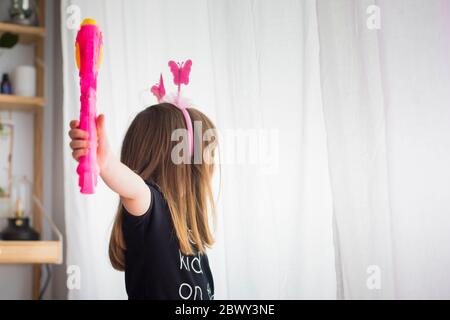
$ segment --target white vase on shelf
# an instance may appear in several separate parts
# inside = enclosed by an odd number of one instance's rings
[[[32,97],[36,96],[36,68],[33,66],[27,65],[23,65],[15,68],[11,75],[13,95],[14,94],[19,96]]]

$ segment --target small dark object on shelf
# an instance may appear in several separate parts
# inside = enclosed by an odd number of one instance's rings
[[[18,43],[19,39],[19,35],[8,32],[4,32],[0,37],[0,48],[10,49],[12,48]]]
[[[24,25],[37,25],[37,17],[36,12],[35,5],[34,1],[30,0],[11,0],[11,6],[9,12],[10,18],[12,23]]]
[[[39,233],[30,226],[30,220],[28,216],[25,216],[25,211],[22,205],[22,201],[19,196],[16,200],[16,208],[14,213],[14,217],[8,218],[8,224],[4,230],[0,233],[2,240],[11,240],[28,241],[39,240],[40,238]]]
[[[12,218],[8,218],[8,225],[1,233],[1,238],[4,240],[11,240],[28,241],[39,240],[39,233],[30,227],[29,218],[27,217],[14,217]]]
[[[2,94],[12,94],[12,87],[10,82],[9,77],[7,73],[4,73],[2,77],[0,92]]]

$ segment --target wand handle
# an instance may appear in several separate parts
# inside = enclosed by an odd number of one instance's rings
[[[101,62],[102,48],[102,35],[94,20],[85,18],[77,35],[76,46],[76,59],[79,70],[80,82],[80,123],[79,128],[87,132],[89,144],[88,153],[80,158],[77,170],[79,181],[80,192],[84,194],[94,194],[99,170],[97,159],[97,149],[96,112],[96,95],[98,68]]]

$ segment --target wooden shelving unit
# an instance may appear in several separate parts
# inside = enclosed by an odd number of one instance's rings
[[[15,24],[10,23],[0,22],[0,35],[6,32],[14,33],[19,35],[19,42],[23,44],[28,44],[35,43],[45,38],[46,32],[45,27],[39,26],[23,26]]]
[[[62,245],[61,241],[0,241],[0,263],[5,264],[58,264],[62,263],[61,259]]]
[[[39,209],[42,216],[47,222],[51,229],[53,236],[56,240],[26,241],[0,241],[0,264],[61,264],[63,259],[63,238],[61,233],[48,214],[43,207],[39,198],[35,197],[33,199],[34,206]]]
[[[35,196],[39,201],[34,201],[33,210],[34,215],[33,220],[35,229],[42,234],[42,216],[46,217],[53,231],[57,235],[56,240],[32,241],[0,241],[0,264],[33,264],[33,272],[32,295],[33,299],[39,299],[41,280],[41,264],[58,264],[62,263],[62,238],[61,234],[49,218],[43,211],[43,209],[39,203],[42,199],[42,145],[43,113],[46,102],[44,98],[45,69],[44,64],[44,53],[46,29],[45,26],[45,0],[37,0],[39,26],[23,26],[4,22],[0,22],[0,34],[7,32],[18,34],[20,43],[35,46],[35,65],[37,73],[37,97],[25,97],[10,95],[0,95],[0,110],[31,112],[34,114],[34,140],[32,144],[34,147],[34,165],[33,192]]]
[[[44,107],[45,103],[45,99],[41,97],[26,97],[11,95],[6,95],[0,94],[0,110],[21,111],[35,111],[40,108]]]

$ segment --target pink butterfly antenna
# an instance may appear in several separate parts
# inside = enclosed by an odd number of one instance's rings
[[[189,58],[188,60],[184,62],[179,63],[181,62],[176,63],[176,62],[171,60],[168,64],[172,73],[174,77],[174,84],[178,86],[178,94],[180,94],[181,88],[181,84],[189,85],[189,77],[192,65],[192,62]]]
[[[183,115],[185,120],[188,133],[190,155],[192,156],[194,149],[193,128],[191,119],[188,111],[187,110],[188,105],[185,101],[185,99],[181,99],[181,84],[188,85],[189,83],[189,77],[192,65],[192,61],[189,59],[184,62],[178,63],[171,60],[168,64],[173,75],[174,84],[178,86],[178,92],[176,98],[176,103],[174,103],[181,111]]]
[[[159,83],[153,86],[152,85],[151,91],[158,101],[158,103],[163,99],[166,93],[165,90],[162,74],[160,74],[160,79]]]

